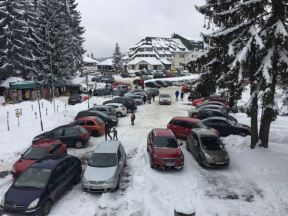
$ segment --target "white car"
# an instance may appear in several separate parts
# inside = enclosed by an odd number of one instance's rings
[[[122,117],[127,115],[127,108],[123,105],[119,103],[108,103],[104,105],[111,106],[115,109],[116,117]]]
[[[125,150],[122,144],[118,141],[106,141],[98,145],[96,149],[87,163],[82,177],[82,182],[81,180],[83,190],[90,192],[100,192],[113,191],[119,187],[120,183],[120,176],[123,171],[126,164],[126,155]]]

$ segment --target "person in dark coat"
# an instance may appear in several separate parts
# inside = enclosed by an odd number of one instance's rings
[[[90,99],[92,96],[92,89],[90,88],[88,92]]]
[[[151,95],[150,92],[147,96],[148,103],[151,104]]]
[[[131,115],[131,125],[134,125],[134,122],[136,117],[134,112],[132,110]]]
[[[184,92],[182,90],[180,96],[182,102],[183,102],[184,94]]]
[[[145,104],[147,100],[147,97],[144,93],[143,98],[143,103]]]
[[[179,92],[177,89],[175,93],[176,100],[178,103]]]
[[[112,138],[110,134],[111,130],[110,126],[108,122],[105,122],[105,139],[107,142],[107,136],[109,136],[112,141]]]
[[[153,101],[155,101],[155,93],[153,91],[152,96]]]
[[[116,139],[114,140],[118,140],[118,135],[117,137],[118,133],[115,127],[114,126],[112,130],[113,134],[113,140]]]

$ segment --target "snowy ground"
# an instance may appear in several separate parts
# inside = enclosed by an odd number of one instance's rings
[[[174,102],[171,106],[158,106],[157,97],[155,102],[137,107],[135,126],[131,127],[129,117],[120,118],[118,129],[118,136],[125,147],[128,158],[127,167],[122,177],[120,190],[112,193],[96,194],[90,194],[82,191],[79,184],[65,194],[56,202],[52,208],[51,214],[64,216],[68,215],[126,216],[171,216],[175,207],[188,208],[195,206],[198,216],[288,216],[288,204],[287,200],[288,192],[288,148],[287,117],[280,117],[273,124],[271,130],[270,149],[257,148],[253,151],[249,149],[249,137],[229,136],[223,140],[230,155],[232,165],[227,169],[204,169],[199,166],[190,153],[186,151],[184,143],[183,150],[185,157],[185,165],[182,171],[158,171],[150,168],[146,147],[147,134],[154,127],[165,127],[172,116],[187,116],[187,110],[189,106]],[[35,120],[35,114],[38,108],[36,102],[26,102],[19,104],[0,107],[0,197],[2,197],[12,182],[12,177],[4,172],[10,170],[13,163],[20,156],[21,152],[30,145],[32,138],[41,132],[40,128],[39,115]],[[44,130],[50,130],[57,126],[71,122],[79,110],[87,109],[87,102],[73,106],[65,105],[67,98],[56,99],[56,109],[58,105],[58,112],[54,113],[52,104],[44,100],[42,111]],[[98,144],[103,141],[104,137],[92,138],[89,147],[79,150],[69,148],[68,153],[84,158],[88,157]],[[249,118],[244,114],[239,113],[234,116],[241,122],[249,125]],[[20,118],[20,124],[18,128],[15,113],[15,108],[22,108],[23,114]],[[99,104],[109,98],[95,97],[89,102]],[[10,132],[7,131],[6,116],[9,110]],[[160,89],[170,93],[173,97],[176,88]],[[45,115],[47,106],[48,116]]]

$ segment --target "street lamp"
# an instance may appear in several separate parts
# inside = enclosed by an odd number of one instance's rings
[[[37,98],[39,111],[40,123],[41,127],[41,131],[43,131],[43,125],[41,112],[40,103],[40,99],[39,101],[40,95],[40,90],[38,90],[37,93]]]

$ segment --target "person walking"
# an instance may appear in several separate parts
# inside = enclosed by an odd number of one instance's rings
[[[105,141],[107,141],[107,136],[109,136],[112,141],[112,138],[110,134],[111,130],[109,123],[106,121],[105,124]]]
[[[182,90],[180,96],[182,102],[183,102],[184,94],[184,92]]]
[[[136,117],[134,112],[132,110],[131,115],[131,125],[134,125],[134,122]]]
[[[149,104],[151,104],[151,95],[152,94],[148,93],[147,98]]]
[[[153,91],[152,96],[153,101],[155,101],[155,93]]]
[[[113,140],[116,139],[114,140],[118,140],[118,135],[117,137],[118,133],[118,132],[114,126],[112,130],[113,134]]]
[[[146,104],[147,98],[146,94],[144,94],[143,97],[143,103]]]
[[[179,92],[177,89],[175,93],[176,99],[177,103],[178,102]]]
[[[92,96],[92,89],[90,87],[88,94],[89,94],[89,98],[93,97]]]

